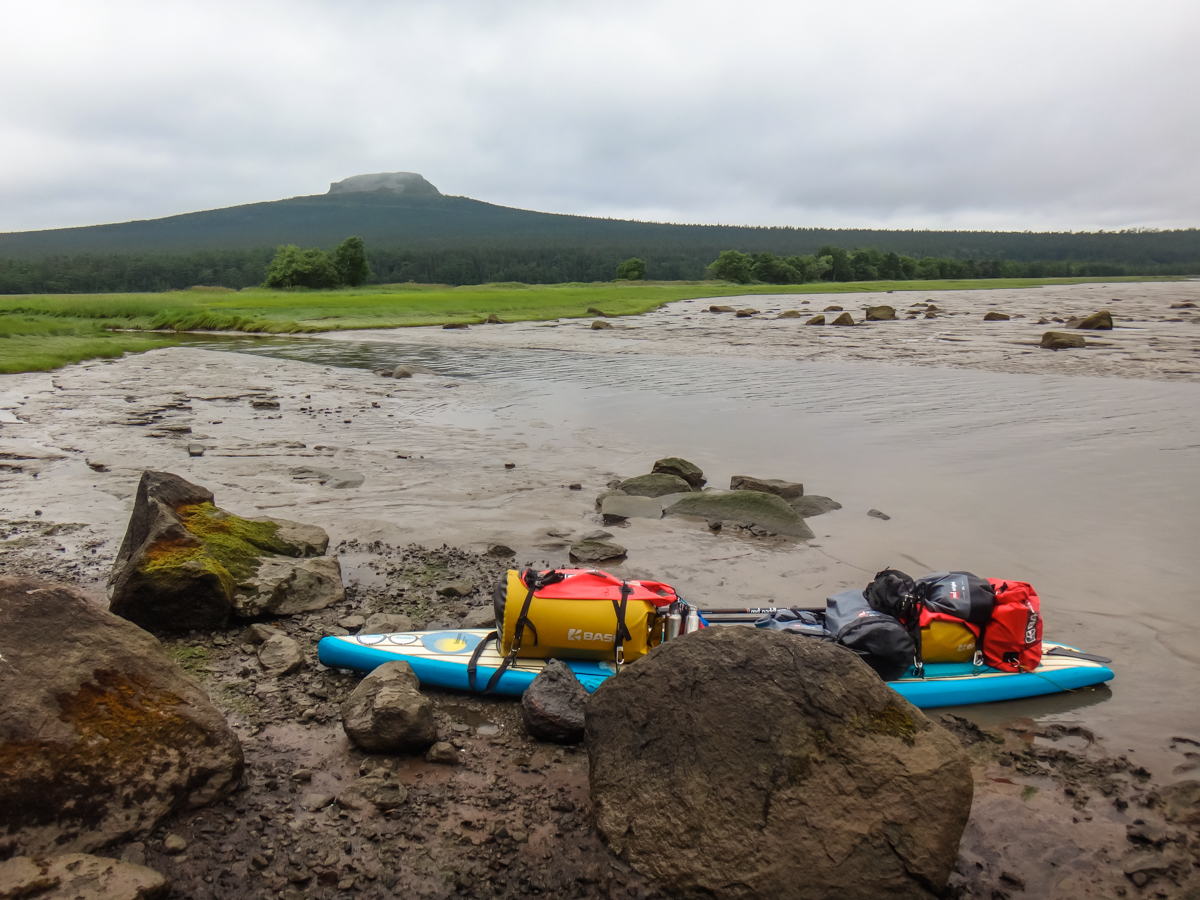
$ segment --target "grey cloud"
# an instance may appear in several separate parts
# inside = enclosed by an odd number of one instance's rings
[[[1188,45],[1200,22],[1195,3],[1017,2],[1002,4],[848,2],[840,4],[668,2],[551,2],[149,3],[27,3],[0,39],[0,228],[14,230],[120,220],[324,191],[331,181],[368,171],[420,171],[443,191],[529,208],[675,221],[909,227],[1073,228],[1200,225],[1200,123],[1193,85],[1200,83],[1200,60]]]

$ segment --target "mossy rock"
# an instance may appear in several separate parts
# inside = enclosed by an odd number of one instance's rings
[[[777,319],[796,318],[801,318],[801,311],[794,309],[790,309],[782,312],[776,317]]]
[[[865,311],[865,317],[866,321],[887,321],[896,319],[896,313],[894,308],[888,305],[868,306]]]
[[[837,326],[855,326],[856,324],[849,312],[843,312],[829,324]]]
[[[1110,312],[1106,310],[1102,310],[1081,320],[1074,327],[1081,330],[1112,330],[1114,326],[1112,317]]]
[[[806,321],[805,325],[815,325],[822,326],[826,324],[826,319],[823,314],[819,314],[812,317]]]
[[[695,489],[700,489],[707,482],[702,470],[696,465],[685,459],[677,457],[669,457],[657,460],[652,468],[652,473],[673,475],[682,479]]]
[[[1039,346],[1043,348],[1055,350],[1078,348],[1086,348],[1086,340],[1081,336],[1063,332],[1049,331],[1043,334]]]
[[[692,491],[691,485],[681,477],[663,473],[654,473],[626,479],[620,483],[619,489],[628,495],[655,498],[671,494]]]
[[[1009,315],[995,311],[990,311],[984,315],[984,321],[1009,321],[1010,317]]]
[[[776,495],[758,491],[738,490],[725,493],[710,491],[695,493],[680,498],[666,508],[665,514],[699,516],[711,521],[747,526],[755,525],[769,532],[809,540],[816,535],[787,501]]]

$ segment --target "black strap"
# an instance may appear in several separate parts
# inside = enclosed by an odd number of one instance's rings
[[[498,631],[491,631],[483,638],[473,651],[467,667],[468,682],[470,690],[476,691],[476,674],[478,661],[487,644],[494,640],[498,640]]]
[[[633,593],[633,588],[629,586],[628,581],[622,581],[620,588],[621,601],[612,600],[617,621],[614,639],[614,651],[616,663],[620,665],[623,660],[621,647],[624,641],[633,639],[626,625],[626,613],[629,596]]]

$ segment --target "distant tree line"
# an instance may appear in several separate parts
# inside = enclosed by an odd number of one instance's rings
[[[828,281],[886,280],[1200,274],[1200,254],[1164,253],[1165,259],[1101,260],[1046,259],[1029,261],[1003,258],[977,259],[966,256],[928,256],[920,258],[870,248],[846,250],[828,244],[803,255],[697,246],[693,249],[651,245],[643,247],[479,247],[419,250],[364,247],[358,262],[362,285],[410,282],[465,285],[495,282],[553,283],[611,281],[614,277],[671,281],[717,277],[743,283],[753,281],[782,284]],[[187,254],[84,254],[23,259],[0,259],[0,294],[53,293],[151,292],[207,285],[238,289],[268,284],[318,287],[355,283],[338,270],[338,252],[289,248],[275,276],[269,271],[281,248],[200,251]]]

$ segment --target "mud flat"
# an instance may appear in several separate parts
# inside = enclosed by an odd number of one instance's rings
[[[1063,896],[1110,896],[1127,875],[1092,874],[1133,847],[1123,829],[1154,818],[1147,790],[1200,772],[1200,702],[1192,690],[1200,665],[1189,562],[1200,519],[1199,331],[1193,310],[1169,306],[1198,300],[1200,284],[1176,283],[924,295],[779,297],[778,309],[889,302],[902,314],[918,298],[961,315],[842,328],[704,312],[708,303],[680,304],[598,331],[580,322],[344,334],[255,345],[258,355],[183,347],[0,380],[0,559],[5,570],[76,580],[100,601],[143,468],[165,469],[212,488],[231,512],[302,520],[329,530],[353,589],[345,607],[292,624],[311,658],[317,637],[344,615],[412,604],[430,621],[452,613],[415,574],[389,571],[387,561],[410,545],[462,548],[482,574],[486,547],[504,542],[522,563],[565,565],[569,540],[601,526],[593,500],[613,479],[644,473],[655,458],[678,454],[699,463],[718,488],[738,474],[802,481],[806,492],[833,496],[844,508],[810,519],[814,541],[711,532],[702,521],[633,519],[611,529],[630,555],[613,571],[662,578],[702,605],[811,604],[893,565],[911,572],[955,567],[1032,581],[1042,594],[1048,635],[1114,658],[1117,677],[1109,689],[952,712],[987,726],[1007,743],[981,742],[976,812],[964,841],[964,897],[1017,891],[1015,880],[1050,896],[1067,855],[1075,869]],[[335,673],[312,670],[245,705],[242,642],[233,634],[187,638],[219,702],[246,737],[251,789],[235,805],[180,823],[200,849],[170,859],[150,840],[146,855],[203,896],[232,896],[252,866],[271,877],[238,889],[256,897],[321,885],[306,842],[327,823],[297,806],[305,791],[287,781],[297,768],[347,775],[364,762],[345,746],[333,708],[349,682]],[[460,808],[507,765],[501,805],[518,807],[527,780],[548,786],[537,802],[564,795],[583,816],[583,757],[528,745],[508,703],[445,696],[442,726],[470,745],[479,769],[405,768],[405,777],[457,785],[419,797],[421,828],[324,813],[337,840],[390,846],[398,829],[409,846],[439,847],[424,878],[400,882],[439,897],[454,866],[473,871],[467,892],[534,885],[549,854],[584,861],[553,890],[563,896],[650,890],[608,859],[578,820],[526,831],[526,844],[487,842],[487,828],[464,827]],[[1057,353],[1030,346],[1047,329],[1026,319],[1093,312],[1113,310],[1118,328],[1086,336],[1115,346]],[[1000,839],[996,824],[1031,815],[1062,838],[1063,856]],[[1094,762],[1092,776],[1117,779],[1077,808],[1080,769],[1045,751],[1063,747]],[[355,889],[390,897],[383,875],[396,860],[382,855],[375,879],[352,872]],[[411,379],[382,379],[368,369],[386,362],[422,367]],[[263,868],[236,849],[251,838],[276,852]],[[487,876],[496,852],[522,873],[502,884]],[[272,860],[283,851],[309,868],[311,884]],[[1028,317],[984,323],[988,308]],[[228,856],[214,876],[203,860]],[[481,734],[471,715],[501,728]],[[769,312],[762,296],[746,301]]]

